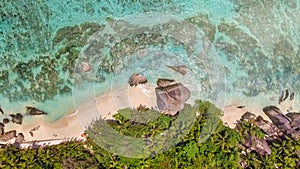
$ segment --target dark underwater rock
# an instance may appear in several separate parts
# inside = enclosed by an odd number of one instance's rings
[[[25,115],[47,115],[47,113],[38,109],[34,107],[32,107],[26,106],[27,111],[26,111]]]
[[[283,100],[284,95],[284,91],[283,90],[278,100],[278,104],[280,104]]]
[[[159,87],[155,88],[156,95],[157,99],[157,103],[158,107],[161,111],[168,113],[166,114],[174,115],[178,112],[182,110],[184,106],[184,104],[188,99],[190,96],[190,91],[184,86],[180,83],[175,83],[177,84],[173,84],[166,87]]]
[[[130,86],[137,86],[139,84],[143,84],[147,82],[147,78],[141,74],[137,73],[133,74],[129,79],[128,82]]]
[[[290,100],[293,100],[294,98],[294,92],[292,92],[290,96]]]
[[[4,112],[1,106],[0,107],[0,111],[3,115],[4,113]]]

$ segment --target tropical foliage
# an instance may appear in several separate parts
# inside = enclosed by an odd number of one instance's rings
[[[92,137],[88,137],[86,142],[80,142],[72,141],[57,145],[34,149],[18,149],[12,146],[5,146],[0,149],[0,168],[123,168],[167,168],[241,168],[240,163],[242,162],[250,168],[296,168],[299,159],[298,152],[300,149],[300,142],[287,137],[281,139],[275,142],[269,144],[272,150],[271,155],[260,155],[255,152],[248,152],[241,146],[244,140],[246,135],[253,134],[260,138],[265,136],[261,130],[249,122],[241,122],[239,132],[224,125],[221,120],[217,121],[216,127],[206,124],[210,116],[216,118],[222,113],[215,106],[208,102],[198,100],[195,105],[185,110],[197,111],[197,117],[189,131],[178,144],[163,152],[146,158],[130,158],[116,155],[108,151],[93,140]],[[166,130],[175,123],[177,116],[173,117],[165,115],[156,115],[154,110],[145,109],[137,111],[138,110],[123,109],[115,117],[116,121],[108,121],[108,124],[116,131],[121,134],[136,138],[150,138],[158,135]],[[96,120],[86,132],[91,136],[101,130]],[[144,113],[146,114],[152,112],[155,116],[149,116],[148,120],[138,118],[137,123],[130,120],[137,116],[136,113]],[[198,141],[204,131],[212,131],[205,141]],[[188,123],[179,123],[183,125]]]

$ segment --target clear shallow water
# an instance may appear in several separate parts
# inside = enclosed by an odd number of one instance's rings
[[[75,79],[77,59],[85,59],[82,53],[89,43],[89,39],[99,30],[102,31],[114,25],[114,20],[135,14],[143,14],[147,12],[162,13],[161,17],[155,19],[162,20],[170,15],[190,23],[206,34],[204,42],[211,42],[215,48],[214,53],[209,53],[207,58],[218,58],[222,66],[220,72],[225,73],[226,93],[226,103],[238,96],[241,100],[261,95],[265,96],[266,100],[260,101],[260,104],[269,104],[271,98],[276,102],[281,90],[288,89],[296,92],[296,100],[298,97],[300,56],[299,52],[300,36],[299,1],[292,0],[281,3],[274,0],[263,3],[252,1],[235,0],[227,1],[221,0],[203,1],[199,0],[156,1],[151,2],[145,1],[133,2],[129,1],[119,2],[95,1],[82,2],[74,1],[51,1],[41,0],[37,3],[24,1],[2,1],[0,11],[0,83],[1,105],[7,112],[25,112],[25,104],[37,107],[50,113],[49,122],[58,119],[85,100],[125,83],[132,72],[141,72],[147,75],[150,83],[155,83],[158,74],[165,77],[176,76],[163,66],[185,63],[191,69],[193,73],[185,79],[175,78],[185,82],[194,91],[201,91],[195,97],[200,96],[206,99],[210,98],[212,89],[209,87],[215,78],[207,72],[210,68],[204,67],[213,63],[204,60],[199,56],[194,57],[195,51],[189,53],[189,46],[183,43],[173,44],[174,38],[168,36],[169,32],[158,32],[159,36],[150,34],[148,38],[140,34],[129,37],[125,37],[118,43],[112,39],[116,46],[110,46],[108,54],[112,56],[104,63],[100,60],[90,62],[100,70],[82,81]],[[116,36],[121,36],[120,32],[129,25],[120,24],[120,29],[116,29]],[[139,60],[134,59],[126,62],[126,58],[134,58],[141,56]],[[86,93],[84,89],[92,89],[92,93]],[[158,23],[154,21],[145,23],[145,25]],[[119,62],[124,62],[123,67],[118,67]],[[199,50],[206,44],[198,44]],[[114,68],[119,71],[111,72]],[[148,64],[150,69],[145,69]],[[153,61],[155,57],[160,58]],[[115,58],[125,58],[125,60]],[[111,65],[116,65],[112,69]]]

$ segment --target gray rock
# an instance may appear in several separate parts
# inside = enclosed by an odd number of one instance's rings
[[[176,114],[183,109],[184,105],[185,102],[189,99],[190,95],[190,91],[184,86],[180,83],[175,83],[177,84],[173,84],[166,87],[159,87],[155,88],[156,95],[157,99],[157,104],[159,109],[167,114],[171,115],[175,115]]]
[[[250,112],[247,112],[243,114],[241,118],[241,121],[250,121],[251,119],[255,119],[256,117],[256,115]]]
[[[300,127],[300,113],[296,112],[290,112],[292,113],[287,113],[286,116],[287,116],[292,120],[291,125],[291,127],[295,129],[299,129]]]
[[[12,121],[13,123],[22,124],[23,115],[22,115],[19,113],[18,113],[14,116],[12,116]]]
[[[274,124],[278,127],[284,125],[288,125],[291,121],[290,119],[283,114],[280,110],[280,109],[275,106],[268,106],[264,108],[263,107],[263,112],[269,117],[273,124]]]
[[[165,79],[159,78],[157,81],[157,86],[160,87],[166,87],[172,84],[174,84],[174,80],[170,79]]]
[[[26,106],[27,111],[26,111],[25,115],[47,115],[47,113],[40,110],[34,107],[32,107]]]
[[[1,128],[0,131],[0,136],[4,135],[5,131],[4,133],[4,128]]]
[[[5,126],[6,125],[0,122],[0,129],[4,128]]]
[[[16,130],[12,130],[10,131],[3,134],[5,135],[0,136],[0,141],[4,141],[4,142],[8,141],[13,138],[16,137]]]
[[[263,109],[263,110],[266,115],[270,118],[273,124],[277,126],[280,130],[289,136],[295,139],[299,139],[300,137],[300,132],[296,131],[291,125],[291,119],[284,115],[277,107],[273,106],[268,106]]]
[[[255,125],[258,127],[264,132],[268,135],[271,136],[276,136],[279,134],[277,134],[279,131],[279,129],[273,124],[266,120],[265,120],[260,116],[259,116],[255,119],[254,124]]]
[[[291,122],[291,127],[294,129],[300,129],[300,120],[298,119],[296,119]]]
[[[300,120],[300,113],[296,112],[289,112],[291,113],[287,113],[286,116],[288,116],[291,120],[295,120],[296,119]]]
[[[133,74],[129,79],[128,82],[130,86],[137,86],[139,84],[143,84],[147,82],[147,78],[141,74],[137,73]]]
[[[24,135],[22,134],[24,133],[18,133],[18,134],[15,141],[17,143],[22,143],[25,139]]]
[[[250,136],[250,138],[246,140],[243,144],[250,152],[253,151],[254,151],[261,155],[270,155],[272,151],[271,150],[267,142],[263,139],[259,139],[255,136],[254,135]]]
[[[4,125],[5,124],[9,123],[9,119],[8,118],[4,118],[3,121]]]

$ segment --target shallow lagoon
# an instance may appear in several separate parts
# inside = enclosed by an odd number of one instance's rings
[[[234,103],[260,105],[275,104],[282,90],[288,89],[296,93],[295,100],[291,103],[297,111],[299,83],[299,31],[299,2],[291,0],[284,3],[273,1],[262,3],[254,1],[218,1],[214,0],[210,1],[171,1],[155,2],[141,1],[137,2],[125,1],[121,3],[114,2],[96,1],[83,2],[71,1],[48,1],[42,0],[38,2],[17,1],[6,1],[1,3],[0,42],[0,63],[1,67],[0,78],[1,107],[8,113],[24,112],[26,105],[34,106],[49,112],[48,121],[54,121],[65,115],[85,101],[126,83],[131,73],[141,72],[149,78],[149,84],[155,84],[155,80],[158,76],[171,77],[184,81],[194,91],[198,91],[194,98],[199,96],[214,102],[220,107]],[[204,50],[207,44],[212,45],[211,50],[205,58],[214,59],[217,63],[207,62],[197,55],[197,50],[191,51],[188,45],[170,35],[167,28],[155,33],[142,32],[118,39],[124,29],[128,27],[128,23],[140,16],[148,17],[150,13],[160,13],[159,17],[144,23],[140,28],[148,24],[156,25],[170,18],[177,18],[170,25],[180,22],[186,22],[196,27],[197,31],[206,34],[200,36],[202,44],[195,45],[195,49]],[[115,31],[115,39],[107,39],[114,44],[110,49],[99,46],[98,50],[104,49],[108,50],[105,57],[101,57],[92,64],[98,70],[93,74],[85,78],[79,77],[76,69],[81,60],[86,58],[83,52],[97,32],[101,34],[113,27]],[[184,63],[191,69],[191,75],[181,79],[168,70],[163,66]],[[217,64],[216,71],[210,67],[204,65]],[[220,78],[216,79],[212,72],[219,72]],[[213,93],[221,87],[220,93]],[[125,19],[129,22],[118,22]],[[143,20],[136,21],[143,24]],[[120,24],[118,30],[116,23]]]

